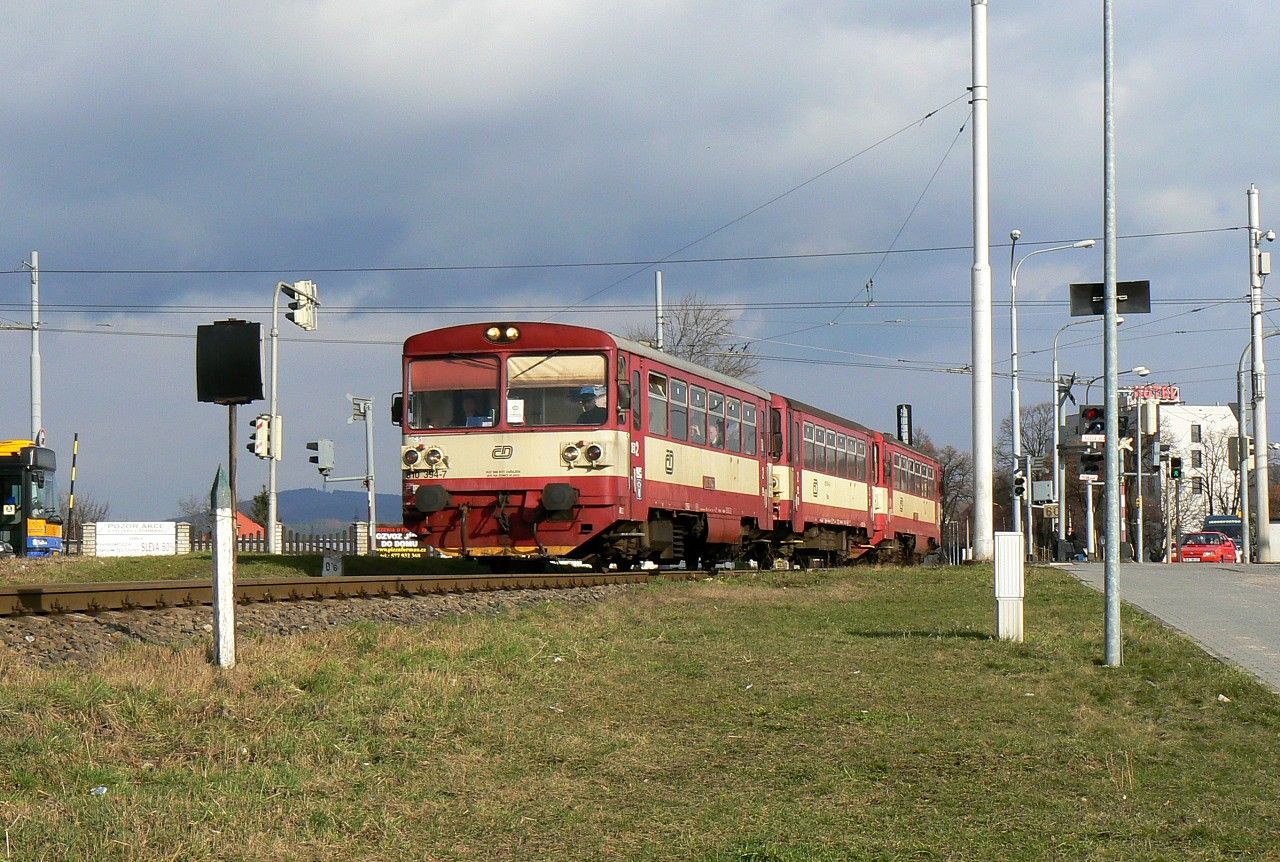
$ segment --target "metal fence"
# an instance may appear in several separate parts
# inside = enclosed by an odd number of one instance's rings
[[[331,533],[301,533],[285,528],[281,530],[281,552],[285,554],[314,554],[332,551],[353,555],[362,552],[357,527],[353,527]],[[265,534],[258,536],[238,536],[236,542],[237,552],[267,554],[267,540]],[[212,551],[213,539],[211,532],[192,535],[192,551]]]

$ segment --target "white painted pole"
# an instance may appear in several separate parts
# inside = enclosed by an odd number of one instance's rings
[[[377,526],[374,457],[373,451],[374,443],[372,410],[373,399],[369,398],[366,404],[364,415],[366,434],[366,482],[368,498],[369,540],[368,555],[376,555],[376,532]]]
[[[1017,240],[1022,233],[1015,229],[1010,235],[1011,240],[1010,259],[1010,348],[1011,371],[1010,393],[1011,405],[1010,417],[1011,421],[1011,454],[1012,467],[1015,472],[1022,467],[1019,378],[1018,351],[1018,336],[1016,302],[1017,266],[1014,265],[1014,256]],[[1022,532],[1021,508],[1022,502],[1014,492],[1012,480],[1010,501],[1013,516],[1012,531]],[[1031,475],[1027,472],[1025,491],[1028,498],[1030,494]]]
[[[665,325],[663,295],[663,280],[661,271],[655,271],[655,278],[656,304],[656,347],[660,350],[664,350],[664,329]]]
[[[1142,446],[1143,430],[1142,418],[1146,401],[1139,399],[1137,403],[1136,412],[1136,478],[1137,484],[1136,495],[1137,507],[1136,555],[1135,562],[1140,563],[1145,562],[1144,549],[1145,515],[1143,505],[1143,450]]]
[[[987,0],[971,0],[972,58],[973,258],[971,273],[972,333],[971,356],[972,388],[972,449],[974,469],[973,554],[975,561],[992,561],[994,552],[993,489],[992,317],[989,248],[988,101],[987,66]]]
[[[280,290],[278,285],[273,291],[273,303],[270,334],[271,345],[270,392],[270,414],[272,418],[269,424],[270,431],[275,431],[278,424],[274,418],[278,413],[278,310]],[[269,477],[268,486],[268,508],[266,529],[268,554],[280,554],[277,531],[278,511],[277,476],[277,460],[273,457],[269,457],[268,462]],[[273,440],[268,454],[281,444]]]
[[[1261,236],[1259,210],[1258,189],[1252,183],[1247,191],[1249,225],[1252,353],[1251,359],[1253,404],[1252,416],[1254,440],[1253,483],[1253,510],[1257,525],[1254,543],[1256,557],[1259,563],[1274,562],[1270,540],[1269,515],[1268,436],[1266,404],[1266,378],[1264,353],[1262,276],[1260,272],[1259,243]]]
[[[31,439],[42,446],[44,441],[41,432],[43,428],[42,413],[42,392],[40,339],[39,286],[39,257],[37,251],[32,251],[30,265],[31,303],[31,333],[30,380]]]
[[[215,663],[220,667],[229,669],[235,666],[234,595],[235,552],[235,528],[230,485],[226,472],[219,466],[211,492],[210,503],[214,518],[213,578],[214,636],[213,650]]]

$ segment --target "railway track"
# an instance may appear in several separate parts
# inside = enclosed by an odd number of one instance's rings
[[[382,597],[485,592],[524,589],[558,589],[652,582],[656,578],[683,579],[706,576],[701,572],[616,572],[612,573],[490,574],[460,576],[417,575],[272,578],[241,581],[234,586],[236,603]],[[209,579],[172,581],[82,583],[0,586],[0,616],[49,615],[212,605],[212,584]]]

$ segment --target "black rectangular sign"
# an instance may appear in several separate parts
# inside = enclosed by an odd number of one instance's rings
[[[1070,283],[1070,316],[1102,316],[1104,312],[1104,283],[1099,283]],[[1150,313],[1150,280],[1138,280],[1117,282],[1117,314]]]

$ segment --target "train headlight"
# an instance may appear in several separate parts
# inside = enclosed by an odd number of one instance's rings
[[[584,453],[585,457],[588,461],[593,463],[599,461],[604,455],[604,450],[599,444],[591,444],[585,448]]]
[[[441,449],[434,447],[425,451],[424,459],[427,465],[433,467],[439,464],[443,458],[443,453]]]
[[[420,453],[415,449],[410,448],[405,451],[402,458],[403,462],[406,467],[413,467],[420,459]]]
[[[581,455],[581,451],[577,445],[573,444],[567,444],[562,450],[562,457],[564,461],[571,464],[576,462]]]
[[[496,344],[516,342],[520,336],[520,331],[518,327],[508,324],[500,324],[487,327],[484,332],[484,337],[489,341]]]

